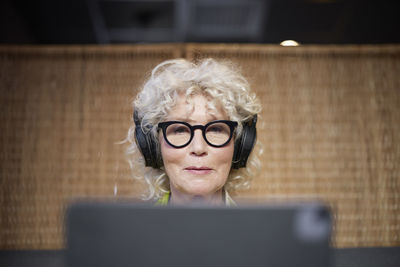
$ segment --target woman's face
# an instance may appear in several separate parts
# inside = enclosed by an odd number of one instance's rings
[[[193,140],[186,146],[182,148],[175,148],[167,144],[161,131],[159,138],[161,146],[161,152],[166,173],[170,180],[171,193],[178,192],[186,195],[197,196],[208,196],[220,192],[227,180],[231,167],[234,149],[234,143],[233,138],[226,146],[220,147],[212,147],[207,144],[202,135],[202,130],[195,130]],[[185,98],[181,97],[174,108],[170,112],[167,121],[173,120],[186,122],[192,125],[204,125],[210,121],[219,120],[225,120],[229,119],[225,113],[221,108],[211,112],[207,109],[208,99],[202,95],[196,95],[191,98],[191,104],[187,103]]]

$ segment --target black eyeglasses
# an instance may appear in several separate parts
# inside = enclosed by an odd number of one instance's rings
[[[188,123],[180,121],[172,121],[162,122],[158,124],[158,128],[162,129],[165,141],[170,145],[175,148],[181,148],[187,146],[192,140],[194,136],[194,131],[198,129],[202,130],[203,137],[208,145],[215,147],[222,147],[229,143],[232,138],[234,130],[238,123],[233,121],[225,120],[218,120],[210,122],[205,125],[195,125],[193,126]]]

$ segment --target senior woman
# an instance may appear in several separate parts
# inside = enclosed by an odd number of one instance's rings
[[[258,164],[258,158],[252,155],[248,161],[256,140],[256,120],[261,108],[255,94],[251,92],[249,84],[233,64],[209,59],[204,59],[195,63],[182,59],[164,61],[154,68],[149,79],[143,85],[134,102],[134,123],[128,132],[129,147],[127,151],[131,167],[137,179],[144,179],[148,188],[144,198],[153,199],[159,204],[188,204],[195,201],[213,205],[230,205],[235,204],[228,192],[248,186],[252,171]]]

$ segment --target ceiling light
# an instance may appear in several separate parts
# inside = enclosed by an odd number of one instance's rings
[[[293,40],[286,40],[284,41],[283,41],[279,44],[282,46],[299,46],[299,43]]]

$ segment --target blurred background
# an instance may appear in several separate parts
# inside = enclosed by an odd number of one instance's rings
[[[251,197],[289,200],[318,199],[325,201],[331,208],[335,221],[332,243],[335,248],[396,247],[395,260],[400,261],[400,151],[400,19],[397,1],[325,0],[213,0],[1,0],[0,5],[0,250],[56,250],[65,248],[64,225],[65,207],[76,198],[97,197],[115,199],[139,197],[147,188],[135,179],[124,154],[128,142],[122,143],[132,123],[132,101],[150,71],[163,60],[179,57],[194,60],[205,57],[228,59],[239,64],[263,105],[257,137],[265,146],[260,159],[263,163],[260,173],[253,178],[250,190],[237,191],[232,197]],[[386,255],[365,250],[360,257],[370,264],[370,259],[387,259]],[[286,40],[293,40],[302,45],[296,47],[283,47],[279,45]]]
[[[170,42],[216,42],[263,43],[276,44],[289,39],[304,44],[366,44],[399,43],[400,39],[399,29],[400,21],[398,1],[326,0],[217,0],[106,0],[37,0],[33,1],[21,0],[2,0],[0,11],[1,24],[0,43],[29,44],[72,44],[145,43]]]

